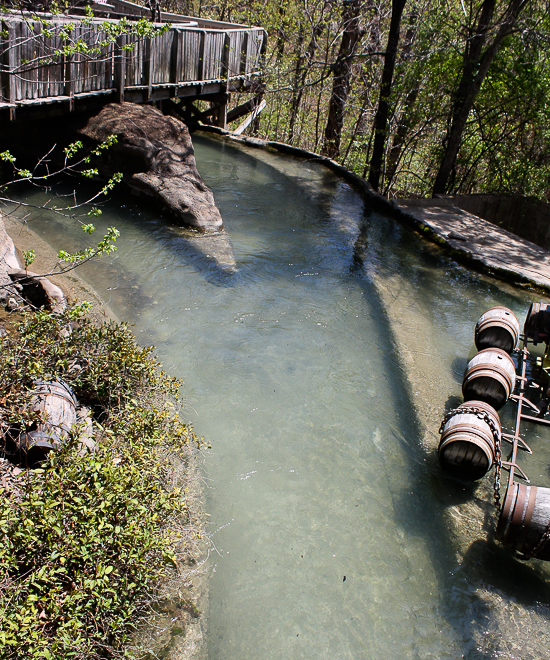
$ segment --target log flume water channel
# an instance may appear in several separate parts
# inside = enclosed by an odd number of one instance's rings
[[[220,207],[237,266],[225,271],[161,218],[120,197],[105,208],[100,225],[115,225],[122,232],[116,256],[86,269],[85,276],[121,317],[134,324],[140,341],[155,344],[160,358],[172,373],[184,376],[189,419],[213,447],[204,456],[204,493],[210,538],[207,646],[209,660],[361,660],[545,658],[550,647],[550,569],[540,561],[521,562],[493,540],[494,517],[489,478],[472,487],[443,476],[436,459],[439,425],[445,406],[458,403],[463,369],[472,345],[474,324],[482,312],[496,303],[508,306],[523,320],[530,296],[467,271],[393,221],[371,212],[347,185],[317,165],[223,143],[209,137],[195,137],[197,164]],[[535,454],[522,463],[537,485],[549,485],[550,433],[541,427],[531,427],[529,438]],[[53,245],[75,247],[80,233],[54,217],[38,214],[29,225]],[[503,426],[512,424],[512,411],[502,413]]]

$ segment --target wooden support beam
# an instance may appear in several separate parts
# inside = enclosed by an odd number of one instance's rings
[[[126,44],[126,35],[122,34],[117,37],[115,51],[114,74],[114,85],[116,89],[117,99],[117,103],[123,103],[124,99],[126,76],[126,60],[124,47]]]
[[[229,64],[231,40],[231,37],[229,33],[225,33],[224,40],[224,44],[222,53],[221,70],[221,77],[225,82],[226,91],[225,98],[221,99],[217,104],[217,112],[216,125],[221,128],[226,129],[227,127],[227,107],[229,100],[229,78],[230,80]]]
[[[64,71],[65,79],[64,90],[65,96],[69,97],[69,109],[71,112],[74,111],[74,81],[75,73],[74,60],[73,55],[64,55]]]
[[[239,126],[234,132],[234,134],[238,135],[242,134],[247,127],[256,119],[260,112],[264,109],[266,105],[265,98],[253,111]]]
[[[2,30],[6,36],[2,38],[2,92],[4,100],[10,105],[10,120],[15,120],[15,103],[17,99],[16,82],[15,76],[13,72],[16,67],[16,37],[15,26],[10,22],[4,21],[2,24]]]
[[[183,53],[183,32],[180,30],[174,30],[170,61],[170,81],[174,86],[174,96],[177,97],[177,87],[180,77],[181,65],[180,61]]]
[[[147,38],[144,40],[143,59],[143,84],[147,89],[147,100],[151,99],[152,93],[152,59],[151,38]]]
[[[200,32],[199,53],[197,77],[197,81],[202,81],[205,79],[204,74],[204,67],[205,49],[206,33],[204,30]]]
[[[229,123],[238,119],[248,114],[254,110],[261,102],[263,94],[263,90],[254,97],[248,101],[238,106],[227,113],[227,122]]]
[[[249,33],[245,32],[243,36],[243,40],[241,46],[241,51],[239,73],[240,75],[244,76],[246,73],[248,53],[248,49]]]

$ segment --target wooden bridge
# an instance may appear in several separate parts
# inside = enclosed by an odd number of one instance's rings
[[[160,22],[153,23],[157,33],[152,36],[147,35],[148,27],[134,20],[150,16],[150,10],[125,0],[94,3],[94,18],[58,15],[25,15],[13,12],[1,13],[2,29],[0,36],[0,62],[1,82],[0,117],[14,119],[16,114],[32,112],[32,116],[49,114],[53,109],[64,112],[94,102],[104,103],[116,101],[148,102],[181,99],[174,105],[187,120],[198,119],[225,127],[227,120],[227,102],[232,91],[253,89],[260,75],[261,59],[266,47],[267,35],[263,29],[160,12]],[[211,108],[201,112],[192,103],[198,99],[209,101]],[[240,116],[251,110],[249,105]]]

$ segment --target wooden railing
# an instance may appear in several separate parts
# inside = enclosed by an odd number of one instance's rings
[[[109,24],[116,23],[116,19],[92,19],[88,21],[77,17],[49,17],[47,24],[41,19],[3,14],[0,41],[2,90],[0,108],[69,101],[85,96],[114,94],[117,100],[122,100],[126,91],[141,90],[145,100],[154,96],[155,90],[164,89],[166,96],[178,96],[185,87],[201,84],[217,83],[228,88],[231,81],[244,80],[258,74],[261,56],[266,44],[266,32],[260,28],[217,23],[176,16],[180,23],[171,23],[170,28],[153,37],[140,37],[130,31],[113,38],[108,34]],[[68,43],[81,45],[82,52],[63,53]],[[205,25],[214,23],[216,27]]]

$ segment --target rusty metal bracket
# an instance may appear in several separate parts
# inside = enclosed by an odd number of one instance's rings
[[[502,461],[502,468],[510,471],[513,467],[515,471],[519,477],[524,480],[527,484],[531,483],[525,472],[523,471],[515,461]]]

